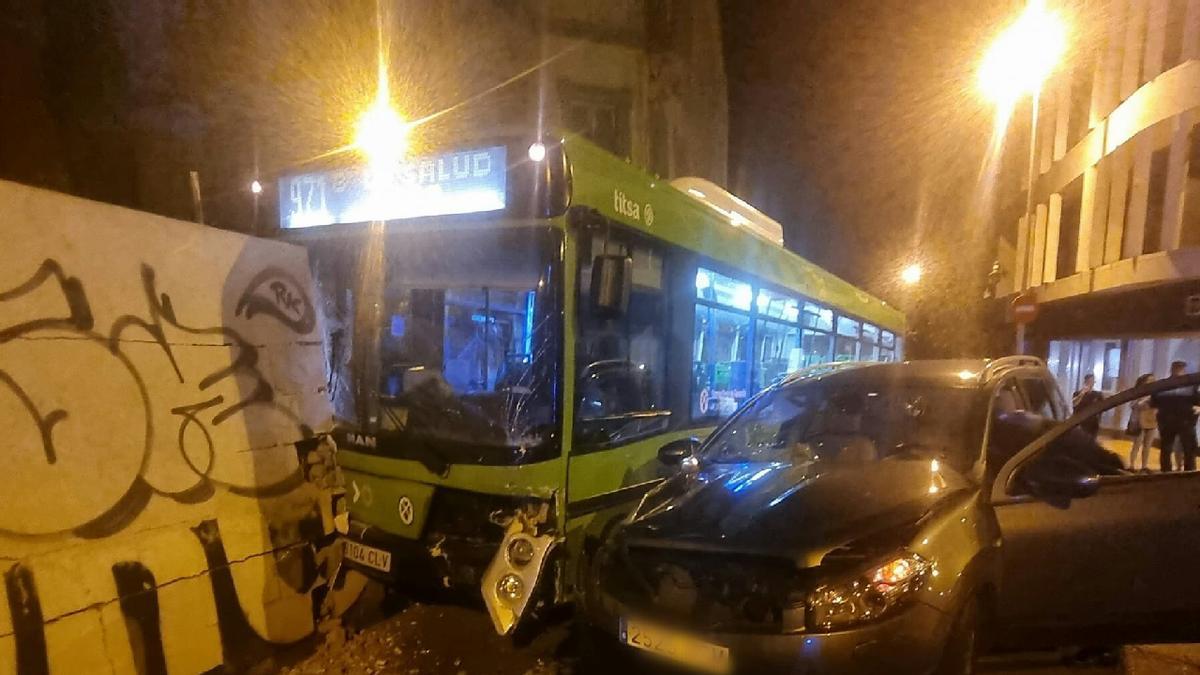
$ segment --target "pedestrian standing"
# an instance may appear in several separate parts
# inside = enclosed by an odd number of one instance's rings
[[[1077,412],[1103,400],[1103,394],[1095,389],[1095,375],[1088,373],[1084,378],[1082,388],[1074,393],[1072,400],[1073,404],[1073,411]],[[1087,432],[1093,437],[1098,436],[1100,425],[1100,416],[1096,415],[1079,424],[1080,428]]]
[[[1150,455],[1153,442],[1157,432],[1157,412],[1151,404],[1150,397],[1145,397],[1131,403],[1130,419],[1127,431],[1132,438],[1132,445],[1128,465],[1129,470],[1144,471],[1149,471]],[[1143,374],[1136,379],[1135,387],[1141,386],[1153,382],[1154,378],[1153,374]]]
[[[1180,442],[1182,453],[1182,470],[1194,471],[1197,452],[1197,440],[1195,426],[1197,422],[1196,406],[1200,403],[1200,393],[1194,385],[1159,392],[1151,396],[1151,404],[1157,411],[1157,420],[1161,444],[1160,459],[1160,469],[1164,472],[1172,471],[1172,448],[1177,438]],[[1182,361],[1176,361],[1171,364],[1170,377],[1177,377],[1185,375],[1188,365]]]

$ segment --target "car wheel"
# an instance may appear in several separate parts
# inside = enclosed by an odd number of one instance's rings
[[[973,598],[961,609],[956,617],[947,640],[937,669],[933,672],[937,675],[971,675],[975,672],[980,640],[980,623],[979,602]]]

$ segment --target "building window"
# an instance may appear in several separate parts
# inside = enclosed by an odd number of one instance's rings
[[[1148,179],[1147,206],[1143,252],[1148,253],[1163,249],[1162,235],[1164,216],[1164,202],[1166,195],[1166,189],[1170,146],[1165,146],[1154,151],[1151,160]]]
[[[1068,122],[1067,149],[1074,147],[1086,134],[1090,127],[1090,118],[1095,66],[1095,55],[1093,50],[1087,48],[1085,53],[1082,57],[1073,67],[1070,74],[1070,81]]]
[[[1179,243],[1181,247],[1191,247],[1200,246],[1200,133],[1194,125],[1189,134],[1189,147],[1188,169],[1183,198],[1183,220]]]
[[[1187,0],[1167,0],[1167,15],[1164,41],[1163,62],[1162,71],[1164,72],[1182,63],[1183,41],[1183,36],[1185,25]]]
[[[558,88],[564,125],[567,129],[579,133],[617,156],[628,157],[631,153],[630,121],[631,111],[631,95],[625,90],[589,86],[560,81]]]
[[[563,36],[590,42],[622,44],[642,48],[648,37],[646,30],[650,27],[646,10],[643,6],[643,0],[610,0],[603,3],[551,2],[546,4],[550,32]]]
[[[1056,278],[1060,279],[1073,275],[1075,271],[1079,239],[1083,179],[1081,175],[1063,189],[1060,217],[1056,272]]]

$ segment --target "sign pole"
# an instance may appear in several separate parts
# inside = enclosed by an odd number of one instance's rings
[[[1026,326],[1037,318],[1039,309],[1036,298],[1033,294],[1022,294],[1015,297],[1010,306],[1009,312],[1011,319],[1016,324],[1015,354],[1020,355],[1026,354]]]
[[[193,205],[194,217],[195,222],[205,225],[205,221],[199,175],[198,171],[189,171],[189,181]]]
[[[1035,223],[1036,217],[1034,207],[1034,198],[1035,180],[1037,168],[1037,144],[1038,122],[1040,102],[1040,86],[1033,93],[1031,104],[1030,135],[1029,162],[1028,166],[1025,211],[1025,226],[1032,235],[1036,228]],[[1018,315],[1014,316],[1017,325],[1016,332],[1016,354],[1020,355],[1025,354],[1025,324],[1034,317],[1025,318]]]

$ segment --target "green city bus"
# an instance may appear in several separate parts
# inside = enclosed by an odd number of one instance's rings
[[[330,385],[338,418],[335,438],[350,512],[344,560],[353,567],[395,585],[480,590],[499,633],[509,633],[534,607],[569,602],[577,587],[581,564],[606,528],[672,469],[659,450],[702,438],[751,395],[788,371],[825,362],[900,359],[905,321],[896,309],[783,248],[781,234],[748,204],[709,183],[692,179],[672,185],[574,135],[552,139],[509,139],[475,144],[412,160],[382,180],[354,167],[316,169],[279,180],[282,235],[309,248],[329,339]]]

